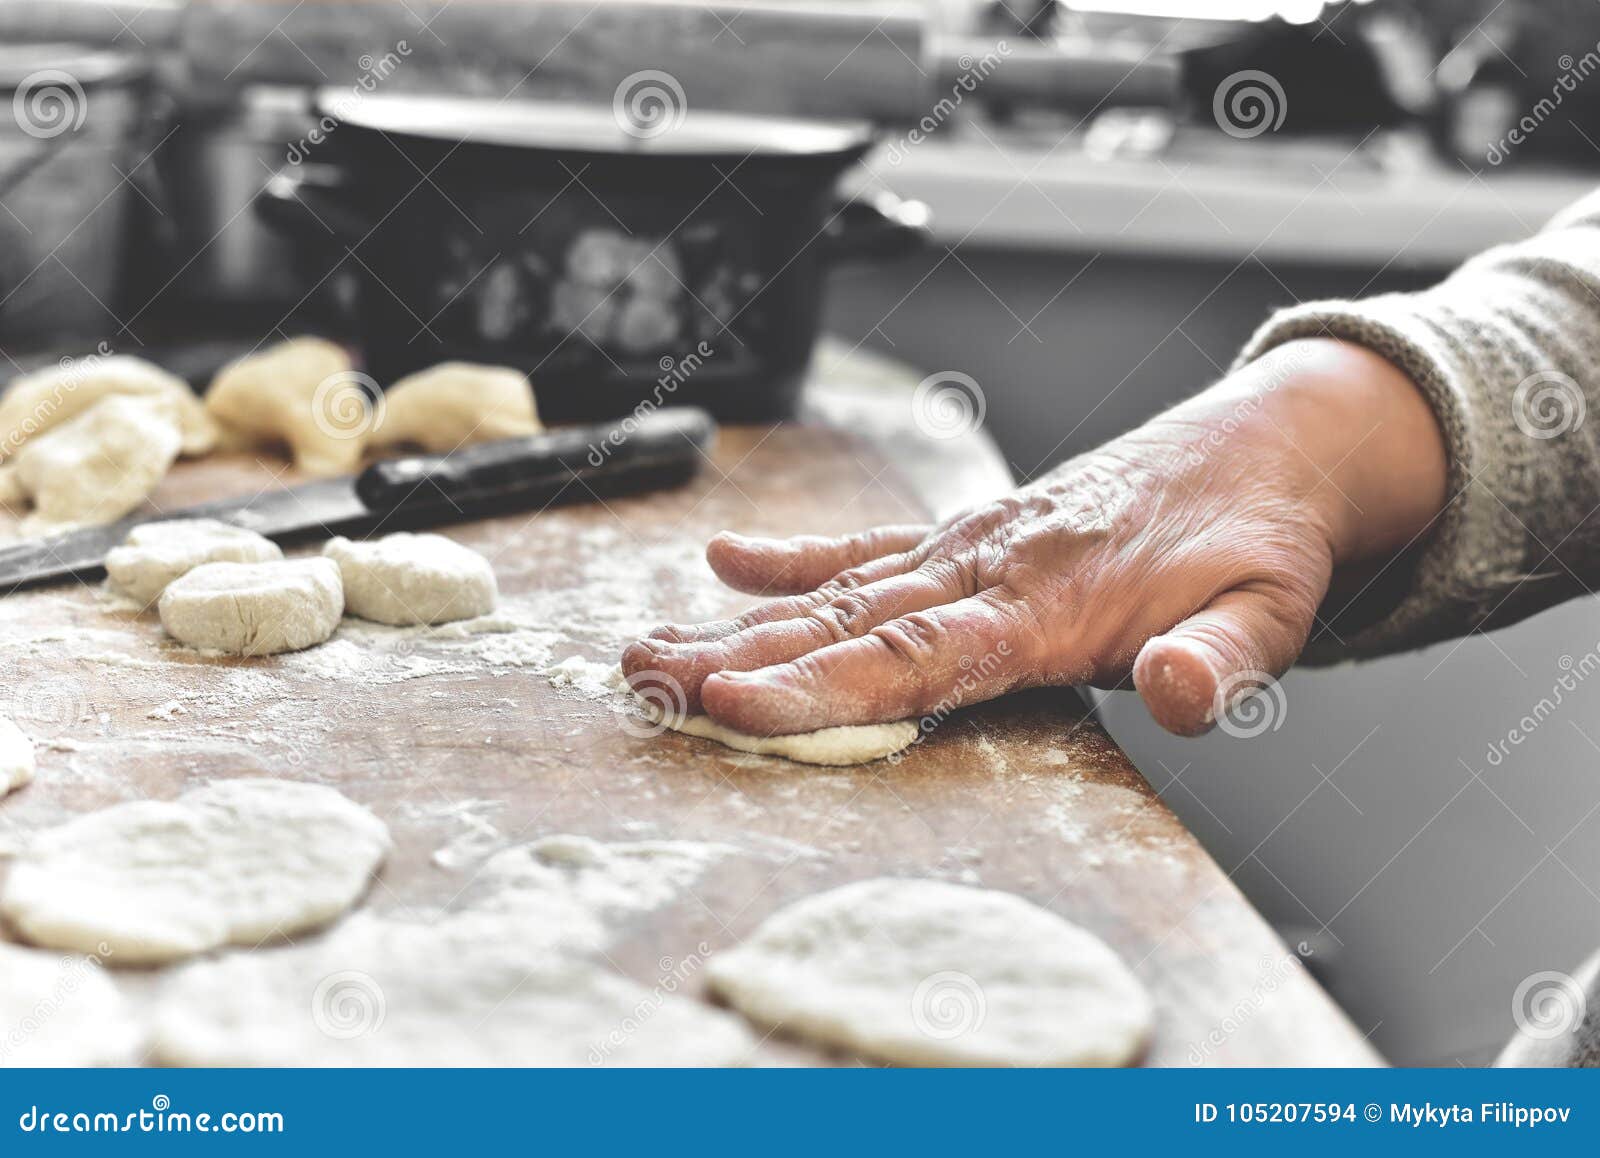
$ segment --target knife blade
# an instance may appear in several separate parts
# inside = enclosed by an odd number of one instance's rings
[[[210,518],[253,531],[282,544],[341,535],[360,538],[378,531],[408,530],[570,502],[588,501],[680,485],[690,480],[715,437],[715,424],[703,410],[676,406],[613,424],[563,428],[534,435],[462,447],[446,455],[422,455],[379,461],[358,474],[150,515],[132,515],[111,524],[72,531],[0,549],[0,592],[71,579],[90,580],[103,575],[105,555],[140,524],[178,519]]]

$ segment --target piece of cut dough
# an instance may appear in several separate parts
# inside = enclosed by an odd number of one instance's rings
[[[911,1065],[996,1066],[1120,1066],[1137,1058],[1148,1038],[1153,1018],[1151,1001],[1143,987],[1112,950],[1091,934],[1050,912],[1012,894],[933,881],[879,878],[855,883],[803,899],[767,918],[748,941],[711,959],[707,974],[713,988],[756,1022],[883,1061]]]
[[[142,524],[132,529],[121,545],[107,553],[105,565],[109,580],[117,590],[146,606],[155,601],[170,583],[198,566],[211,562],[264,562],[283,559],[281,548],[257,533],[212,519],[177,519]]]
[[[391,848],[387,827],[373,815],[329,787],[269,779],[223,781],[189,793],[172,802],[134,801],[92,813],[30,837],[14,861],[0,897],[0,912],[27,941],[46,947],[95,953],[113,967],[163,963],[231,944],[247,946],[327,924],[357,902]]]
[[[25,534],[50,534],[78,526],[111,523],[139,505],[157,486],[178,455],[182,441],[172,400],[158,396],[110,395],[45,434],[27,441],[15,457],[14,481],[33,499],[33,511],[22,527]]]
[[[497,597],[496,579],[489,561],[478,553],[440,535],[398,532],[377,540],[355,542],[338,536],[325,545],[323,554],[336,563],[341,574],[347,611],[358,617],[392,625],[438,624],[481,616],[493,611]]]
[[[301,337],[281,343],[227,365],[215,376],[205,397],[205,408],[221,424],[229,441],[255,445],[287,444],[297,468],[317,477],[352,473],[359,465],[368,436],[381,417],[381,403],[365,375],[357,372],[346,349],[320,338]]]
[[[266,954],[235,953],[185,967],[165,986],[155,1016],[155,1055],[167,1064],[225,1066],[720,1066],[742,1064],[755,1049],[755,1040],[735,1016],[658,987],[653,991],[620,976],[606,963],[554,949],[525,912],[463,913],[428,926],[360,915],[315,943]]]
[[[206,454],[216,445],[217,429],[196,395],[183,380],[142,359],[125,355],[91,355],[13,379],[0,400],[0,459],[12,455],[30,440],[73,418],[109,396],[130,396],[155,398],[170,403],[181,432],[181,454],[191,457]]]
[[[919,728],[917,720],[906,720],[874,725],[851,725],[831,727],[810,732],[764,737],[750,735],[722,726],[707,716],[691,715],[672,710],[652,698],[633,693],[633,698],[653,720],[675,731],[715,741],[733,749],[759,755],[779,756],[796,762],[827,766],[847,766],[867,763],[890,756],[907,748],[917,739]],[[631,690],[619,667],[614,675],[614,686],[625,693]]]
[[[8,717],[0,717],[0,797],[30,782],[35,772],[35,753],[31,739]]]
[[[393,384],[386,393],[384,415],[371,440],[373,446],[412,444],[437,453],[446,453],[464,445],[537,433],[543,429],[537,417],[533,389],[526,376],[513,368],[460,362],[447,362],[413,374]]]
[[[306,558],[258,563],[204,563],[168,585],[157,603],[162,626],[174,638],[194,648],[247,656],[259,656],[299,650],[325,642],[337,628],[345,604],[338,565],[326,558]]]
[[[131,1066],[140,1062],[144,1035],[129,1005],[94,958],[46,952],[0,942],[0,1067],[52,1067]]]

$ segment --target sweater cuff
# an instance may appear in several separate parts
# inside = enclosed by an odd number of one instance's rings
[[[1429,401],[1443,434],[1448,460],[1448,500],[1443,510],[1405,550],[1374,573],[1356,578],[1350,591],[1337,584],[1319,611],[1319,625],[1302,656],[1302,663],[1323,664],[1388,654],[1459,636],[1480,624],[1505,595],[1504,576],[1520,570],[1523,542],[1512,515],[1479,480],[1485,458],[1478,402],[1471,390],[1470,357],[1427,315],[1426,295],[1393,294],[1356,302],[1310,303],[1278,312],[1254,334],[1237,358],[1234,370],[1287,341],[1319,337],[1331,338],[1366,347],[1401,369]]]

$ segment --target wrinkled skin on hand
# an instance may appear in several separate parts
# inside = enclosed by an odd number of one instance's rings
[[[753,594],[787,594],[730,621],[662,627],[625,650],[622,667],[636,689],[676,684],[688,709],[750,734],[775,734],[941,713],[1025,686],[1084,684],[1115,688],[1131,678],[1158,723],[1183,735],[1209,729],[1231,690],[1249,691],[1248,673],[1280,674],[1303,648],[1336,565],[1396,550],[1422,531],[1443,503],[1444,457],[1431,413],[1408,380],[1376,356],[1329,340],[1288,345],[1196,398],[1005,497],[933,527],[889,527],[843,538],[752,539],[725,533],[710,541],[706,557],[722,581]]]

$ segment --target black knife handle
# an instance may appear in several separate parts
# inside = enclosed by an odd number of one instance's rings
[[[486,509],[534,496],[554,496],[571,487],[615,495],[634,483],[659,485],[689,477],[714,440],[715,424],[705,411],[689,407],[672,407],[609,424],[564,428],[534,435],[462,447],[447,454],[406,457],[375,463],[355,479],[356,496],[373,512],[401,511],[446,505],[463,509]]]

